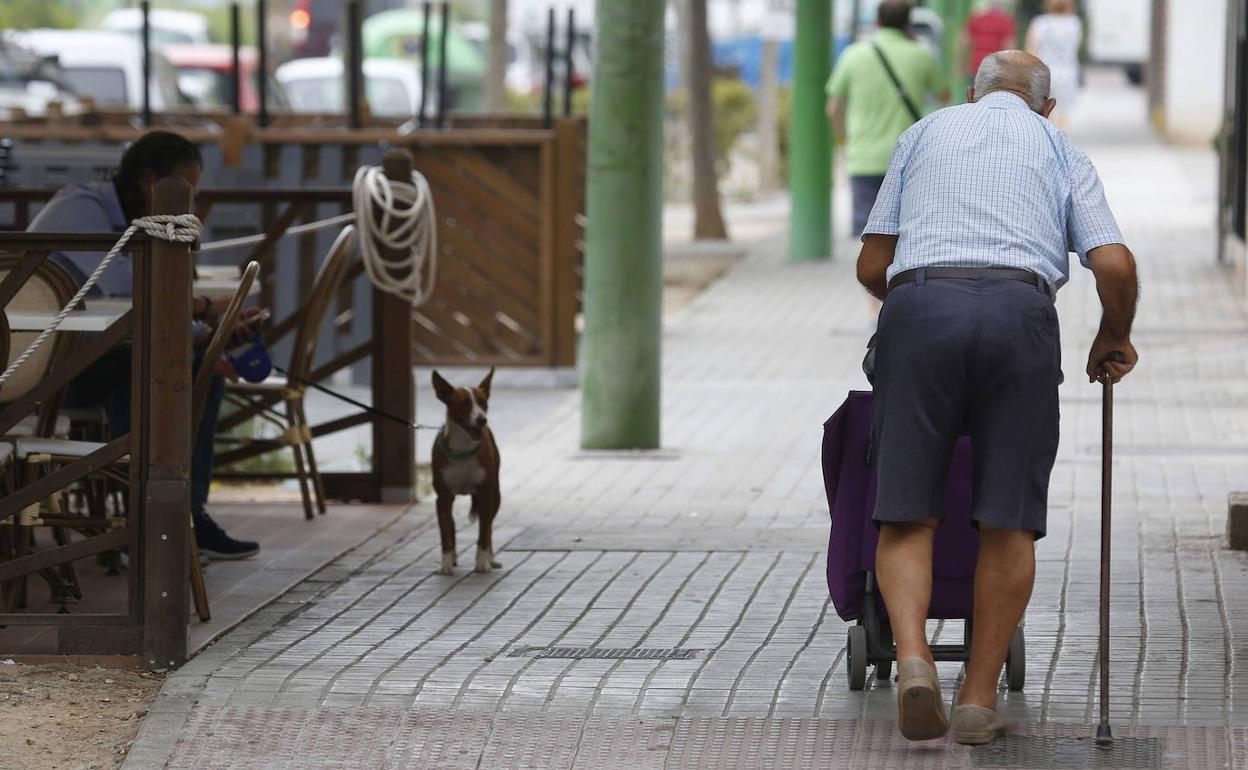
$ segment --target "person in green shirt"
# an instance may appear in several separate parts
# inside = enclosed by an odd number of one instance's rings
[[[826,88],[828,99],[827,110],[837,137],[846,142],[846,161],[853,199],[853,233],[858,236],[865,226],[888,167],[893,147],[902,133],[920,118],[926,95],[930,93],[943,103],[949,99],[946,75],[936,58],[920,43],[909,38],[910,4],[904,0],[883,0],[878,7],[877,20],[878,30],[871,39],[852,44],[839,56]]]

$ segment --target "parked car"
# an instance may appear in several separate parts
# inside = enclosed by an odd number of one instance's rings
[[[234,82],[232,46],[220,44],[170,44],[161,51],[175,70],[180,91],[198,107],[213,109],[232,106]],[[240,49],[240,67],[243,74],[240,105],[244,112],[256,112],[259,108],[258,77],[259,58],[255,47],[245,46]],[[279,110],[289,108],[283,89],[271,74],[267,84],[267,100],[269,108]]]
[[[187,11],[155,9],[150,12],[151,42],[154,47],[162,47],[168,44],[205,44],[210,42],[208,19],[201,14]],[[124,8],[110,12],[99,25],[102,30],[137,35],[141,33],[143,23],[141,10],[137,8]]]
[[[278,67],[275,74],[292,111],[308,113],[343,112],[345,107],[345,89],[343,61],[336,57],[320,57],[291,60]],[[418,113],[421,94],[420,67],[410,60],[369,58],[363,61],[365,94],[373,114],[381,116],[409,117]],[[426,106],[428,113],[432,115],[434,99],[430,99]]]
[[[61,103],[63,113],[72,114],[81,108],[63,72],[55,61],[41,56],[11,42],[0,40],[0,120],[11,116],[13,110],[20,110],[28,116],[41,116],[46,112],[48,103],[54,101]]]
[[[419,67],[424,31],[424,16],[421,10],[397,9],[374,14],[363,21],[361,33],[365,59],[382,58],[396,58],[405,60],[415,67]],[[486,68],[485,60],[475,46],[462,35],[461,26],[453,20],[446,34],[447,90],[447,108],[468,111],[481,108],[483,85]],[[427,46],[430,59],[430,72],[435,73],[441,57],[441,14],[437,13],[429,19],[430,39]],[[429,86],[434,91],[436,81],[431,80]]]
[[[33,30],[6,30],[3,38],[24,47],[41,56],[54,58],[74,92],[82,96],[92,96],[98,105],[127,106],[133,109],[141,109],[144,78],[142,45],[132,35],[113,32],[78,30],[37,29]],[[174,71],[166,58],[157,51],[152,51],[151,106],[153,110],[170,110],[188,103],[179,92]]]

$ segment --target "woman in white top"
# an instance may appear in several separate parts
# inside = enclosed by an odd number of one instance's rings
[[[1057,102],[1052,118],[1059,127],[1065,128],[1065,117],[1073,107],[1080,89],[1079,50],[1084,32],[1082,21],[1075,13],[1073,0],[1047,0],[1044,6],[1045,12],[1034,19],[1029,27],[1026,43],[1027,51],[1038,57],[1049,67],[1051,74],[1051,95]]]

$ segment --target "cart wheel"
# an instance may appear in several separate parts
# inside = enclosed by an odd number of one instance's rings
[[[849,689],[857,691],[865,689],[867,662],[867,646],[866,629],[862,626],[856,625],[849,628],[847,646],[847,669]]]
[[[1020,691],[1024,690],[1026,671],[1026,659],[1025,636],[1023,628],[1020,626],[1016,631],[1012,639],[1006,663],[1006,672],[1007,686],[1010,691]]]

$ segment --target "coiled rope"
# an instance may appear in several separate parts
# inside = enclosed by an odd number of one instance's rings
[[[353,202],[363,261],[368,275],[376,288],[403,299],[415,308],[426,302],[432,293],[437,271],[436,210],[428,181],[418,172],[413,171],[411,184],[387,179],[381,168],[365,166],[357,171],[353,184]]]
[[[111,249],[69,302],[27,348],[0,375],[0,385],[7,381],[14,372],[22,366],[57,329],[90,291],[117,255],[122,252],[133,235],[141,230],[153,238],[180,243],[194,243],[201,238],[203,227],[199,219],[191,214],[153,215],[134,219]]]
[[[353,180],[353,212],[287,229],[285,235],[296,235],[354,221],[359,232],[362,256],[367,273],[377,289],[401,298],[415,308],[426,302],[432,293],[437,271],[436,209],[428,182],[419,172],[413,172],[411,184],[388,179],[380,167],[361,167]],[[141,230],[152,237],[172,242],[195,243],[202,237],[203,225],[193,214],[176,215],[153,215],[135,219],[65,307],[22,353],[0,375],[0,387],[19,369],[58,328],[88,293],[135,233]],[[257,243],[267,236],[260,234],[201,245],[200,251],[219,250]],[[382,251],[395,254],[392,258]]]
[[[288,228],[281,237],[294,236],[353,223],[359,233],[363,260],[369,278],[378,289],[399,297],[415,308],[427,301],[435,284],[437,269],[436,210],[429,184],[420,172],[412,172],[412,183],[393,181],[386,177],[381,168],[364,166],[357,170],[352,189],[353,212],[323,219]],[[262,233],[201,244],[200,253],[250,246],[265,241],[268,236]],[[399,255],[393,259],[382,251]]]

